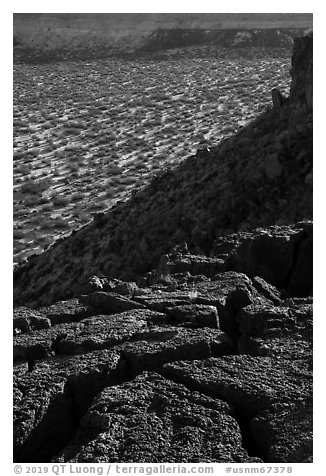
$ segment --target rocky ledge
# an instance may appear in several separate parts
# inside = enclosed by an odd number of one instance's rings
[[[36,309],[20,307],[14,309],[14,462],[312,462],[312,222],[302,222],[291,226],[275,226],[221,238],[214,257],[189,254],[186,244],[161,257],[158,267],[137,283],[101,276],[92,276],[81,286],[79,297]]]

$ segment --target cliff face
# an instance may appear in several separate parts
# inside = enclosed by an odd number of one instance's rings
[[[308,110],[312,110],[313,104],[313,40],[312,35],[310,36],[301,37],[295,39],[294,42],[291,74],[292,78],[290,94],[290,102],[294,104],[306,106]]]

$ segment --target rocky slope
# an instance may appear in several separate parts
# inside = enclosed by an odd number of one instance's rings
[[[176,168],[163,170],[146,188],[136,194],[127,202],[118,204],[107,213],[95,215],[93,222],[66,238],[58,241],[44,253],[33,257],[14,271],[14,303],[31,305],[50,304],[61,299],[70,298],[78,294],[80,287],[90,275],[111,276],[134,280],[157,265],[161,255],[173,248],[176,244],[186,242],[192,252],[214,253],[216,240],[222,235],[263,225],[285,224],[312,217],[312,37],[305,37],[295,41],[292,72],[293,78],[290,97],[281,104],[277,103],[254,121],[230,138],[219,143],[216,148],[199,150],[196,155],[189,157]]]
[[[159,267],[140,284],[93,276],[77,298],[34,310],[22,307],[14,309],[14,461],[22,462],[310,462],[312,457],[312,310],[311,285],[312,257],[312,223],[306,222],[292,226],[272,227],[249,234],[233,236],[223,241],[224,259],[193,255],[180,247],[162,258]],[[290,298],[266,280],[275,281],[275,275],[297,285],[302,298]],[[234,271],[225,271],[225,261],[233,264]]]
[[[14,343],[14,462],[245,462],[312,463],[312,264],[313,230],[311,217],[312,119],[312,38],[296,41],[292,66],[293,81],[290,96],[287,101],[273,92],[274,107],[215,150],[203,150],[173,171],[168,171],[154,180],[150,187],[105,215],[96,216],[93,223],[17,269],[15,273]]]

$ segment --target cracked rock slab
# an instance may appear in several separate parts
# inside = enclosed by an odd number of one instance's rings
[[[53,353],[67,355],[78,354],[111,347],[115,345],[120,344],[143,331],[147,331],[147,319],[154,319],[157,313],[147,310],[134,310],[122,313],[109,315],[98,315],[75,322],[58,324],[47,330],[41,330],[26,334],[20,335],[14,338],[14,360],[28,360],[28,357],[35,360],[51,355]]]
[[[76,322],[96,314],[96,311],[88,306],[85,306],[79,303],[78,299],[72,299],[65,301],[60,301],[50,306],[41,307],[39,310],[42,314],[50,320],[52,325],[55,325],[63,323]]]
[[[207,304],[217,307],[221,329],[225,331],[234,331],[237,327],[235,320],[236,313],[242,308],[251,304],[265,304],[269,302],[266,298],[260,295],[254,287],[250,279],[245,274],[232,272],[225,272],[217,275],[209,282],[196,284],[196,290],[197,294],[196,303],[201,304]]]
[[[210,358],[205,360],[188,362],[177,362],[164,365],[160,373],[166,377],[184,384],[190,389],[201,392],[210,396],[222,399],[232,404],[238,412],[247,417],[253,416],[267,408],[273,403],[281,401],[290,401],[296,398],[311,395],[312,391],[312,373],[299,361],[282,361],[276,357],[255,357],[247,355],[230,355],[218,358]]]
[[[117,352],[107,350],[74,357],[70,359],[64,358],[52,358],[38,364],[33,372],[26,372],[25,365],[17,365],[14,370],[14,400],[13,404],[14,422],[14,460],[18,462],[48,462],[54,451],[59,451],[74,433],[78,421],[89,405],[92,398],[112,381],[111,372],[116,369],[121,355]]]
[[[139,336],[137,343],[128,343],[123,346],[123,355],[128,365],[132,375],[136,375],[145,369],[148,370],[153,370],[169,362],[184,360],[206,359],[212,356],[215,356],[234,353],[235,349],[232,340],[224,333],[218,330],[208,329],[189,329],[166,327],[166,338],[163,339],[162,328],[157,329],[158,334],[155,339],[155,329],[151,330],[148,335]]]
[[[256,462],[261,460],[249,457],[242,445],[242,439],[240,429],[233,415],[232,407],[223,401],[202,395],[197,392],[191,392],[182,385],[169,381],[154,373],[143,373],[133,381],[105,389],[95,400],[81,421],[80,428],[76,436],[60,455],[52,460],[56,462],[85,462],[99,463],[103,462],[138,463],[185,462]]]
[[[24,307],[18,307],[13,310],[13,321],[14,335],[17,335],[21,333],[24,333],[39,329],[47,329],[51,327],[51,323],[50,319],[41,312]]]
[[[271,334],[268,338],[254,337],[243,334],[238,340],[237,345],[239,353],[254,356],[272,357],[287,360],[298,360],[308,369],[312,370],[313,344],[311,339],[308,339],[300,334],[287,335],[286,336],[280,332],[273,336]]]

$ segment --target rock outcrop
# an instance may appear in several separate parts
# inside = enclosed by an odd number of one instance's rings
[[[310,39],[296,43],[292,75],[299,77],[287,103],[266,113],[215,150],[190,158],[174,171],[168,171],[128,202],[117,206],[97,223],[91,224],[18,268],[15,272],[14,345],[14,462],[151,462],[312,463],[312,256],[311,188],[306,179],[312,168],[312,113],[309,100],[310,60],[299,60],[308,66],[302,76],[296,60],[303,50],[308,52]]]
[[[15,428],[14,459],[18,462],[269,462],[308,462],[312,459],[311,411],[312,379],[312,299],[308,291],[304,297],[290,297],[286,289],[281,290],[266,280],[273,275],[273,266],[283,262],[284,256],[291,256],[287,268],[294,269],[300,254],[291,252],[293,246],[300,247],[297,237],[311,227],[307,222],[293,226],[276,227],[224,238],[224,254],[225,270],[214,269],[216,258],[203,257],[190,254],[185,247],[164,257],[158,269],[144,277],[142,286],[119,282],[120,295],[97,291],[33,311],[26,308],[14,309],[15,334],[14,339],[14,420]],[[255,255],[242,254],[243,242],[260,243],[262,232],[268,249],[274,250],[274,259],[257,268],[247,260]],[[231,263],[240,263],[245,255],[246,272],[259,274],[251,278],[242,272],[226,270],[231,255]],[[23,318],[31,324],[38,321],[47,324],[34,327],[18,326]],[[304,289],[310,289],[309,272],[303,269],[301,284],[306,279]],[[125,289],[133,289],[132,300],[125,297]],[[281,235],[282,247],[273,246]],[[311,268],[311,253],[305,261]]]

